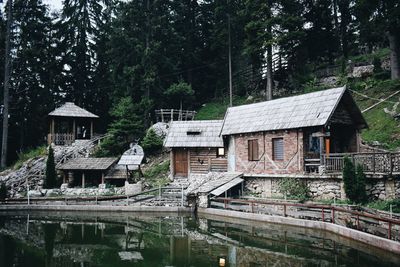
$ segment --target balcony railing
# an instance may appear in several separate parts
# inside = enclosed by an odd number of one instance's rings
[[[371,153],[346,153],[323,155],[322,162],[325,173],[341,173],[343,169],[344,158],[347,157],[352,161],[354,165],[361,165],[363,168],[365,173],[390,174],[400,174],[400,153],[381,152]]]
[[[75,140],[74,136],[71,132],[71,134],[67,133],[57,133],[53,134],[48,134],[48,144],[50,144],[52,143],[56,145],[64,145],[68,146],[72,144]]]

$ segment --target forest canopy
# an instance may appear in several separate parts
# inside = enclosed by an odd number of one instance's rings
[[[284,90],[288,94],[304,90],[304,84],[313,79],[312,73],[320,67],[332,65],[344,66],[354,57],[387,48],[390,52],[391,79],[400,78],[399,62],[400,44],[400,4],[398,0],[233,0],[227,1],[205,0],[142,0],[126,1],[104,0],[65,0],[60,12],[54,12],[40,0],[14,0],[12,10],[12,34],[11,38],[12,64],[10,99],[10,116],[9,153],[14,156],[17,152],[43,143],[48,130],[47,113],[68,100],[100,116],[97,130],[117,129],[119,121],[113,121],[118,106],[126,102],[134,114],[129,114],[132,125],[144,125],[131,137],[137,139],[145,135],[145,130],[154,120],[154,109],[178,107],[182,104],[184,109],[196,109],[211,98],[226,97],[229,91],[228,50],[230,41],[232,60],[233,94],[240,96],[256,93],[263,95],[268,85],[267,79],[274,81],[268,86]],[[6,19],[6,9],[0,13],[0,85],[4,83],[4,66]]]

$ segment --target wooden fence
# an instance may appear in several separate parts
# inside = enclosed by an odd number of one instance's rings
[[[257,213],[282,216],[316,221],[329,222],[368,233],[393,240],[400,241],[400,220],[388,217],[380,216],[373,214],[338,206],[295,203],[251,200],[243,199],[221,198],[217,198],[210,201],[210,208],[226,209],[244,212]]]
[[[182,121],[193,120],[196,114],[196,111],[185,110],[177,109],[162,109],[158,110],[155,110],[155,112],[156,118],[158,122],[167,122],[176,120],[178,121]]]
[[[347,157],[352,161],[354,165],[361,165],[366,173],[389,174],[400,174],[400,153],[379,152],[375,152],[369,153],[355,153],[335,154],[323,155],[323,163],[322,163],[325,167],[325,173],[339,173],[343,171],[343,166],[344,158]]]
[[[47,205],[61,204],[66,205],[86,205],[93,204],[98,205],[104,202],[121,202],[118,204],[127,205],[151,199],[172,199],[179,200],[182,207],[184,204],[184,189],[179,187],[160,187],[141,192],[136,194],[126,195],[102,196],[96,196],[70,197],[66,196],[54,197],[33,197],[19,198],[10,198],[0,203],[3,204],[11,204],[34,205],[36,204]]]
[[[64,145],[68,146],[72,144],[75,140],[75,138],[73,134],[65,133],[56,133],[54,134],[48,134],[48,143],[49,145],[53,143],[56,145]]]

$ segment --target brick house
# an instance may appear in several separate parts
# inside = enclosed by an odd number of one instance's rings
[[[227,166],[226,151],[224,147],[223,140],[220,134],[223,121],[221,120],[207,120],[205,121],[175,121],[171,122],[167,137],[165,138],[164,147],[171,148],[170,157],[170,166],[172,177],[187,177],[193,174],[206,174],[210,172],[227,172]]]
[[[351,95],[344,87],[321,91],[257,103],[228,108],[221,131],[221,135],[227,145],[228,167],[229,171],[243,172],[245,176],[251,176],[263,174],[274,175],[303,174],[307,172],[324,172],[326,158],[337,153],[359,152],[360,146],[359,134],[361,129],[366,128],[367,124]]]

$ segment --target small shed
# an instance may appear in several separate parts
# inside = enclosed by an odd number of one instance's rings
[[[227,160],[222,137],[219,135],[223,121],[221,120],[205,120],[201,121],[175,121],[171,123],[169,131],[164,144],[165,147],[171,148],[171,172],[174,176],[183,177],[188,177],[189,174],[205,174],[211,171],[227,171]]]
[[[119,158],[76,158],[70,160],[67,162],[58,166],[57,165],[57,169],[63,172],[63,184],[67,183],[71,186],[76,186],[81,185],[82,188],[84,188],[88,185],[93,186],[97,186],[105,183],[105,173],[113,167]]]
[[[58,108],[48,114],[50,121],[49,132],[47,140],[49,145],[53,143],[57,145],[71,145],[75,140],[80,139],[91,139],[94,134],[94,120],[100,117],[78,106],[71,102],[67,102]]]
[[[117,164],[107,173],[105,179],[108,180],[124,180],[128,181],[129,177],[133,176],[133,172],[138,172],[142,176],[142,174],[140,166],[143,160],[144,156],[144,150],[140,145],[137,144],[133,145],[132,144],[130,149],[124,152]]]

